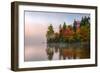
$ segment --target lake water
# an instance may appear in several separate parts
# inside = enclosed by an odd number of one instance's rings
[[[36,45],[37,44],[33,45],[29,45],[25,46],[25,54],[24,52],[25,56],[24,60],[27,61],[40,61],[55,60],[61,60],[76,59],[85,59],[90,58],[90,47],[89,43],[71,43],[73,44],[69,43],[71,44],[67,43],[51,43],[53,44],[47,43],[49,44],[45,43],[43,43]]]

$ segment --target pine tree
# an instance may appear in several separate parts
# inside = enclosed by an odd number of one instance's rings
[[[66,23],[64,22],[63,27],[64,31],[66,28]]]

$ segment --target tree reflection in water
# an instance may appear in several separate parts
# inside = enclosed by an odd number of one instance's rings
[[[48,59],[49,60],[53,60],[54,53],[59,53],[59,57],[58,55],[59,59],[59,60],[72,59],[85,59],[90,58],[90,47],[89,43],[66,43],[68,44],[62,43],[49,43],[48,42],[46,51]]]

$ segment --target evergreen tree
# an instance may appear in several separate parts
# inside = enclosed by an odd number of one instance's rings
[[[52,24],[51,23],[49,27],[48,25],[48,29],[46,35],[47,38],[47,42],[53,42],[54,37],[53,39],[54,32]]]
[[[86,15],[83,19],[83,16],[80,24],[81,26],[90,25],[90,17],[86,17]]]
[[[66,23],[64,22],[63,27],[64,31],[66,28]]]
[[[52,24],[49,25],[51,26],[48,26],[47,36],[54,34],[54,32]]]
[[[73,29],[76,33],[77,26],[76,28],[77,23],[75,19],[73,25]]]

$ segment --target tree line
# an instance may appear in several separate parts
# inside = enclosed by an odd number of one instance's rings
[[[46,33],[47,43],[66,43],[81,42],[89,42],[90,40],[90,17],[85,17],[87,16],[83,17],[82,17],[81,21],[78,21],[74,20],[73,25],[67,25],[65,21],[64,23],[59,25],[59,32],[55,32],[52,24],[49,25]]]

